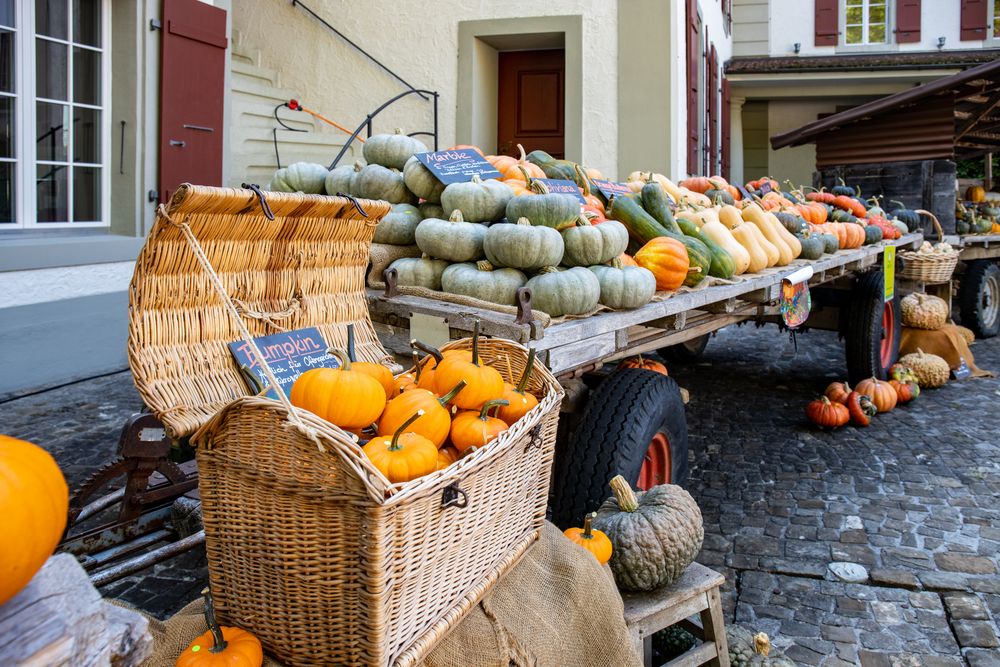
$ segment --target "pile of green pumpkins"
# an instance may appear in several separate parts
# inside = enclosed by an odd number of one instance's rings
[[[972,234],[988,234],[1000,232],[1000,207],[996,201],[968,202],[964,204],[957,199],[955,212],[957,233],[961,235]]]

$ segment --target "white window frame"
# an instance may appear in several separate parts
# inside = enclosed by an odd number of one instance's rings
[[[895,3],[891,0],[885,0],[885,40],[881,42],[868,42],[869,28],[869,5],[871,0],[862,0],[863,21],[862,26],[864,41],[856,43],[847,43],[847,0],[841,0],[840,7],[839,25],[843,26],[839,43],[840,47],[854,48],[885,49],[895,44],[892,27],[894,18]]]
[[[101,0],[102,22],[102,43],[99,49],[83,45],[73,45],[72,16],[69,21],[66,41],[45,36],[41,39],[67,45],[67,101],[36,98],[35,63],[36,39],[34,0],[19,0],[14,3],[15,9],[15,135],[15,190],[14,223],[0,223],[0,231],[27,230],[106,228],[110,226],[111,154],[111,0]],[[37,222],[37,168],[57,161],[37,161],[36,156],[36,105],[38,101],[67,105],[71,116],[66,160],[67,178],[67,197],[69,220],[54,222]],[[101,113],[101,163],[73,163],[73,134],[72,107],[98,109]],[[101,52],[101,106],[73,102],[73,49],[77,47]],[[101,220],[73,223],[73,170],[74,166],[101,168],[100,202]],[[72,12],[72,4],[68,3],[68,12]]]

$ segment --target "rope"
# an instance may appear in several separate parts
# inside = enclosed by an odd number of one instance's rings
[[[290,420],[299,430],[316,444],[320,452],[327,451],[315,430],[307,426],[300,417],[276,378],[246,326],[237,307],[229,296],[219,277],[190,228],[186,217],[184,222],[178,223],[170,217],[164,205],[160,203],[157,213],[174,226],[180,229],[197,260],[208,276],[210,281],[236,325],[243,339],[249,346],[258,363],[260,363],[269,382],[270,387],[274,388],[279,400],[287,410]]]
[[[244,316],[259,320],[280,331],[289,331],[286,327],[279,325],[276,321],[283,320],[295,315],[300,309],[301,305],[299,299],[292,297],[287,308],[282,311],[273,312],[259,311],[253,309],[240,299],[232,298],[238,313]]]

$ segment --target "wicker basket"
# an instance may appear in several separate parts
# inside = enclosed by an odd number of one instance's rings
[[[900,251],[898,257],[903,260],[903,267],[899,274],[900,278],[908,279],[928,283],[941,283],[948,282],[951,278],[959,259],[959,252],[953,249],[947,253],[940,252],[924,253],[917,251]],[[941,243],[944,239],[944,232],[937,218],[931,212],[924,210],[917,210],[918,213],[925,215],[931,219]]]
[[[386,356],[368,319],[363,288],[372,225],[344,198],[267,193],[275,221],[265,219],[254,196],[246,191],[182,186],[158,219],[141,254],[132,283],[129,358],[142,396],[176,435],[192,434],[197,447],[210,580],[221,618],[257,634],[269,652],[288,665],[411,665],[416,664],[537,538],[545,513],[561,390],[551,373],[536,364],[528,389],[540,398],[540,405],[492,443],[446,469],[405,484],[390,484],[371,464],[349,434],[305,411],[290,412],[278,401],[251,396],[225,347],[240,336],[207,274],[196,261],[180,226],[186,222],[228,293],[247,316],[252,335],[273,333],[279,316],[282,328],[318,326],[330,342],[343,343],[348,322],[356,325],[359,357],[378,361]],[[528,359],[525,348],[505,340],[482,340],[479,351],[509,382],[518,378]],[[374,220],[385,214],[385,203],[361,201]],[[470,346],[470,341],[455,341],[445,349]]]

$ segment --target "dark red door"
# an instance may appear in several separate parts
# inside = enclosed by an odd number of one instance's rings
[[[564,158],[564,99],[565,53],[562,49],[530,51],[504,52],[499,53],[498,74],[498,125],[497,154],[516,155],[518,142],[528,151],[542,149],[557,158]]]
[[[166,201],[179,184],[186,182],[204,185],[222,185],[223,131],[223,106],[225,89],[226,11],[196,0],[163,0],[161,68],[161,112],[159,160],[159,192],[161,201]]]

